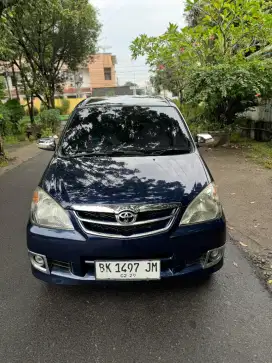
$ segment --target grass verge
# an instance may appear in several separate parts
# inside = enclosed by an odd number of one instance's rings
[[[231,136],[231,141],[230,139],[231,144],[237,146],[235,147],[242,148],[245,152],[247,157],[249,158],[256,163],[268,169],[272,169],[272,142],[259,142],[249,139],[238,137],[235,134]]]
[[[0,158],[0,168],[3,167],[7,166],[8,164],[8,160],[3,158]]]

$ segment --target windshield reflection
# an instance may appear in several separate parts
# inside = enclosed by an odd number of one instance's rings
[[[62,156],[74,156],[78,154],[87,153],[98,155],[104,154],[108,155],[113,152],[121,151],[127,155],[135,155],[135,151],[141,152],[144,151],[144,155],[151,153],[155,150],[170,150],[174,149],[176,153],[190,152],[191,146],[187,132],[178,113],[174,107],[151,107],[125,106],[127,107],[104,105],[106,106],[93,106],[78,110],[73,119],[64,136],[60,150]]]

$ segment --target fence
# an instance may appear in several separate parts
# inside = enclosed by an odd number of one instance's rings
[[[78,104],[80,102],[86,98],[69,98],[69,109],[68,113],[70,114]],[[41,101],[37,98],[35,98],[34,101],[34,105],[39,111],[41,106]],[[61,106],[62,99],[55,99],[55,105],[56,107]],[[20,104],[24,104],[26,103],[25,100],[20,102],[22,103]]]
[[[254,121],[261,121],[268,122],[272,122],[272,100],[270,100],[266,102],[267,103],[255,107],[253,110],[247,111],[244,114],[244,116]]]

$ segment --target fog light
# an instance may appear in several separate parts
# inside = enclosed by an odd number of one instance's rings
[[[44,261],[43,257],[42,257],[39,255],[35,255],[34,258],[35,261],[38,265],[43,266],[44,265]]]
[[[29,251],[29,255],[31,263],[32,266],[37,270],[47,274],[50,274],[50,272],[46,256],[34,253],[34,252]]]
[[[211,267],[215,265],[220,262],[224,255],[225,246],[223,246],[209,251],[207,252],[203,262],[202,264],[204,269]]]
[[[212,251],[211,251],[210,255],[210,259],[213,260],[217,259],[220,253],[220,251],[218,250],[214,250]]]

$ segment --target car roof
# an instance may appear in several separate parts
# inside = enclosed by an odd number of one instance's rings
[[[77,107],[79,108],[83,108],[95,105],[108,105],[131,106],[144,106],[142,107],[151,106],[155,107],[162,106],[167,107],[175,105],[168,99],[163,97],[157,96],[115,96],[113,97],[91,97],[81,102]]]

